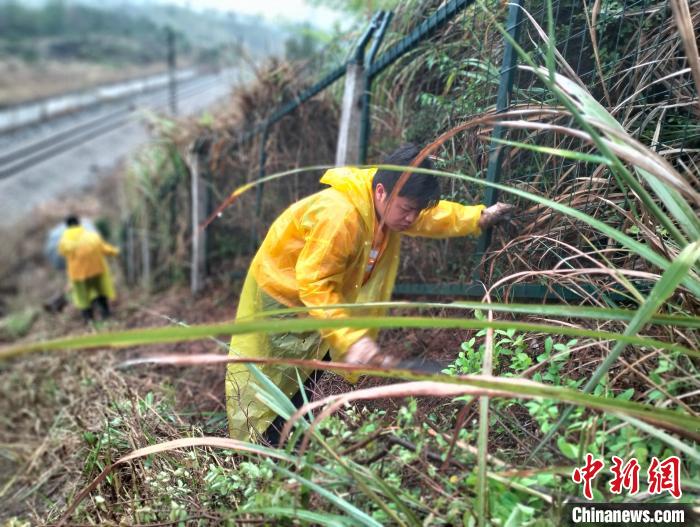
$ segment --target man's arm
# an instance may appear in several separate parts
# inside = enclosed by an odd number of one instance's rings
[[[67,256],[68,250],[64,238],[62,237],[59,242],[58,247],[58,253],[65,258]]]
[[[101,249],[103,254],[109,256],[117,256],[120,252],[119,248],[116,247],[104,241],[101,241]]]
[[[479,223],[485,205],[467,206],[441,199],[436,206],[422,212],[412,226],[402,233],[412,236],[435,238],[443,238],[473,235],[479,235],[481,231]]]
[[[340,218],[330,212],[322,219],[317,217],[306,236],[305,245],[299,256],[296,266],[296,276],[299,289],[299,297],[303,304],[309,307],[348,303],[342,293],[343,280],[349,263],[358,249],[359,228],[357,212],[353,209]],[[320,330],[322,336],[342,357],[354,343],[366,336],[367,329],[340,328]],[[343,308],[310,311],[310,315],[316,318],[323,319],[348,317],[350,313]]]
[[[485,205],[467,206],[453,202],[442,200],[435,207],[423,211],[415,222],[404,234],[416,236],[435,238],[444,238],[472,235],[479,236],[482,230],[510,219],[514,210],[514,206],[500,202],[487,208]]]

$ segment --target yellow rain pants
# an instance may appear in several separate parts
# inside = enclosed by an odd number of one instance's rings
[[[321,179],[329,188],[307,197],[292,205],[276,219],[251,264],[241,293],[236,319],[242,320],[281,306],[313,306],[389,301],[399,265],[400,234],[438,238],[479,234],[478,222],[484,205],[466,206],[442,200],[433,208],[423,211],[410,229],[401,233],[389,231],[386,246],[367,281],[363,282],[377,220],[373,202],[372,179],[377,169],[342,167],[328,170]],[[265,357],[307,359],[322,359],[329,348],[333,361],[341,361],[350,346],[364,336],[376,337],[376,330],[343,328],[295,335],[265,334],[233,335],[229,355],[239,357]],[[263,433],[277,415],[255,397],[258,390],[245,365],[230,364],[227,369],[226,390],[230,437],[245,440]],[[295,367],[262,366],[261,370],[290,398],[299,389]],[[348,309],[336,308],[325,310],[313,310],[308,313],[317,319],[349,317]],[[382,316],[384,309],[353,310],[354,316]],[[303,382],[311,372],[298,371]]]

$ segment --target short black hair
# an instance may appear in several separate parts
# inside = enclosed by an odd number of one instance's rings
[[[74,215],[70,215],[66,217],[65,222],[66,226],[71,227],[80,225],[80,221],[78,217]]]
[[[434,207],[440,199],[440,188],[438,179],[435,175],[412,172],[399,192],[399,196],[413,200],[420,210]],[[407,143],[402,145],[390,154],[383,158],[382,164],[405,166],[410,166],[411,162],[418,156],[420,150],[414,143]],[[391,193],[402,172],[393,170],[381,169],[375,173],[373,180],[373,189],[376,189],[377,184],[381,183],[388,193]],[[433,163],[427,158],[420,163],[419,168],[433,169]]]

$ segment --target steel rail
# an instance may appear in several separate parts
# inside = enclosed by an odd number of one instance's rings
[[[138,101],[139,106],[134,106],[134,100],[121,109],[93,119],[70,128],[62,130],[50,136],[20,147],[7,154],[0,156],[0,179],[5,179],[21,172],[35,165],[72,149],[90,140],[117,129],[129,123],[135,114],[143,110],[143,105],[147,105],[153,109],[159,109],[167,106],[167,93],[150,94],[145,100]],[[216,78],[198,81],[183,88],[179,93],[181,97],[186,99],[207,91],[217,84]]]

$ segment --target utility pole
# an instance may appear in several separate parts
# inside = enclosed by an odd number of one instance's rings
[[[177,115],[177,90],[176,67],[176,57],[175,34],[172,28],[169,25],[166,29],[167,49],[167,56],[169,79],[169,100],[170,110],[172,115]]]

